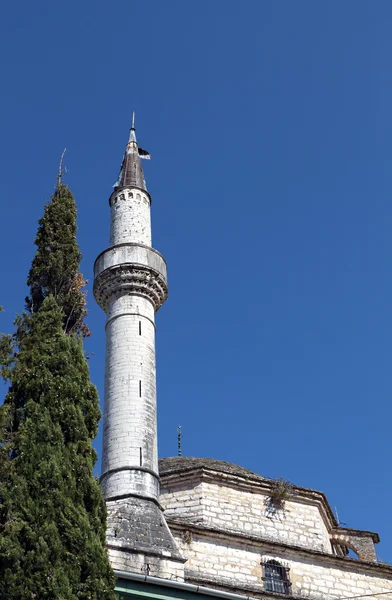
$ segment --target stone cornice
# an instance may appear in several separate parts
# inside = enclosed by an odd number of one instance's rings
[[[94,285],[94,295],[97,302],[103,309],[106,312],[110,298],[119,294],[127,294],[138,295],[146,298],[151,301],[156,312],[160,308],[167,298],[168,292],[167,283],[158,271],[144,265],[132,264],[121,264],[109,268],[103,271],[95,278]]]
[[[380,577],[385,577],[392,580],[392,566],[384,564],[372,562],[368,562],[347,557],[343,557],[299,546],[272,541],[259,536],[246,533],[229,531],[221,528],[214,528],[202,525],[195,525],[185,520],[171,518],[167,517],[166,520],[171,531],[177,531],[181,532],[186,531],[202,536],[213,536],[215,540],[229,541],[260,549],[261,545],[263,550],[274,551],[284,555],[292,554],[296,557],[311,558],[314,563],[324,566],[332,566],[340,569],[363,573],[364,572],[373,574]]]

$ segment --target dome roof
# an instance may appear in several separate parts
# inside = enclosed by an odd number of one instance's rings
[[[206,469],[242,477],[249,480],[265,481],[265,478],[240,466],[227,462],[209,458],[188,457],[182,456],[176,456],[159,459],[159,472],[161,476],[169,475],[174,473],[187,472],[199,469]]]

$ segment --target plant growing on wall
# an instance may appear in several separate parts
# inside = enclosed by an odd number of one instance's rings
[[[264,501],[267,516],[271,517],[284,514],[285,504],[293,495],[293,484],[290,482],[280,477],[273,480],[271,484],[271,489],[269,494]]]

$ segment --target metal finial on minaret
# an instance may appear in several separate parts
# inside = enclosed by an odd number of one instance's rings
[[[177,429],[178,439],[178,456],[182,456],[182,438],[181,440],[182,433],[182,429],[180,424]]]
[[[135,127],[135,111],[133,111],[132,116],[132,123],[130,131],[128,147],[127,148],[127,152],[130,153],[134,153],[138,154],[137,142],[136,138]]]

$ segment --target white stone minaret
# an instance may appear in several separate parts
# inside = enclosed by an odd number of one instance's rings
[[[147,191],[140,158],[149,158],[148,153],[138,148],[133,120],[118,180],[109,201],[111,212],[110,247],[99,255],[94,265],[94,293],[96,300],[106,313],[106,361],[101,484],[108,509],[108,550],[114,569],[134,571],[146,570],[152,575],[165,577],[165,573],[172,572],[180,577],[183,572],[183,561],[165,521],[159,502],[159,483],[157,445],[155,330],[155,313],[166,300],[168,291],[165,259],[151,245],[150,195]]]

